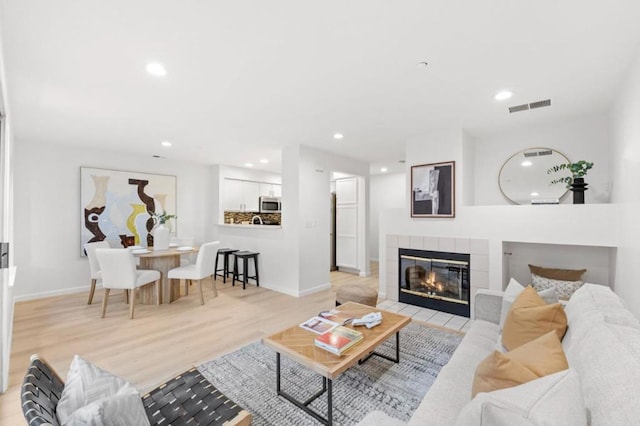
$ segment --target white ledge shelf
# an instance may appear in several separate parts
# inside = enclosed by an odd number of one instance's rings
[[[282,229],[282,225],[263,225],[241,224],[217,224],[217,226],[221,227],[249,229]]]

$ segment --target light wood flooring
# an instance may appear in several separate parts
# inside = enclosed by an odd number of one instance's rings
[[[0,395],[0,425],[26,425],[20,407],[19,391],[31,354],[37,353],[44,357],[64,379],[74,354],[78,354],[106,370],[129,380],[143,393],[184,371],[314,316],[319,312],[334,307],[336,290],[342,285],[358,282],[378,289],[378,264],[372,261],[370,277],[363,278],[339,271],[331,272],[331,288],[305,297],[297,298],[250,285],[244,292],[241,285],[223,284],[221,279],[216,280],[219,296],[215,299],[209,282],[204,285],[205,305],[201,305],[197,287],[192,285],[190,294],[168,305],[136,305],[135,319],[130,321],[123,293],[115,293],[110,296],[106,319],[100,319],[103,290],[97,290],[92,305],[86,305],[88,292],[47,298],[16,304],[10,370],[10,387],[5,394]],[[395,302],[379,300],[379,307],[411,316],[416,320],[450,328],[465,331],[468,325],[467,319]]]
[[[26,425],[20,408],[19,391],[31,354],[37,353],[46,358],[64,380],[74,354],[79,354],[104,369],[127,379],[137,386],[143,393],[193,366],[198,365],[304,320],[334,306],[336,289],[341,285],[356,282],[378,287],[377,264],[373,263],[371,276],[366,278],[340,272],[331,272],[332,288],[305,297],[297,298],[250,285],[244,292],[242,286],[225,284],[218,278],[219,297],[214,298],[211,285],[205,284],[205,305],[201,306],[196,286],[192,286],[190,294],[169,305],[136,305],[135,320],[128,320],[128,307],[121,292],[110,295],[106,319],[100,318],[103,290],[97,290],[92,305],[86,305],[87,292],[17,303],[15,307],[13,339],[10,370],[10,387],[5,394],[0,395],[0,425]]]

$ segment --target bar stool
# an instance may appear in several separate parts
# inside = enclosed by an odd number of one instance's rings
[[[228,248],[222,248],[218,249],[215,262],[214,281],[218,275],[219,276],[223,277],[223,283],[226,283],[226,278],[228,277],[229,269],[229,256],[234,253],[238,252],[240,250]],[[218,260],[220,255],[223,255],[223,268],[218,270]],[[223,271],[223,274],[219,274],[218,271]]]
[[[246,289],[246,285],[249,279],[255,279],[257,287],[259,287],[258,259],[259,253],[255,252],[245,251],[238,251],[234,253],[234,257],[233,280],[232,285],[236,286],[235,285],[236,278],[239,282],[242,275],[243,290]],[[255,272],[255,276],[248,276],[248,260],[253,258]],[[238,268],[238,259],[242,260],[242,273],[239,273]]]

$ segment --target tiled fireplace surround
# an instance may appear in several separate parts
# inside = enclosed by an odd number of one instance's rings
[[[398,249],[400,248],[470,254],[470,267],[471,288],[470,300],[472,316],[474,309],[473,302],[477,289],[489,289],[489,240],[451,237],[440,237],[409,235],[399,235],[387,234],[386,239],[386,272],[385,291],[387,300],[398,301],[399,295],[398,270]]]

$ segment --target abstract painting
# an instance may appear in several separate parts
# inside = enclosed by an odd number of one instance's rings
[[[81,167],[81,254],[84,255],[84,243],[107,240],[119,242],[124,246],[134,245],[153,246],[153,237],[151,232],[154,226],[152,215],[156,213],[161,214],[164,210],[169,214],[176,214],[176,180],[175,176]]]
[[[411,217],[451,218],[455,216],[455,161],[448,162],[411,166]]]

